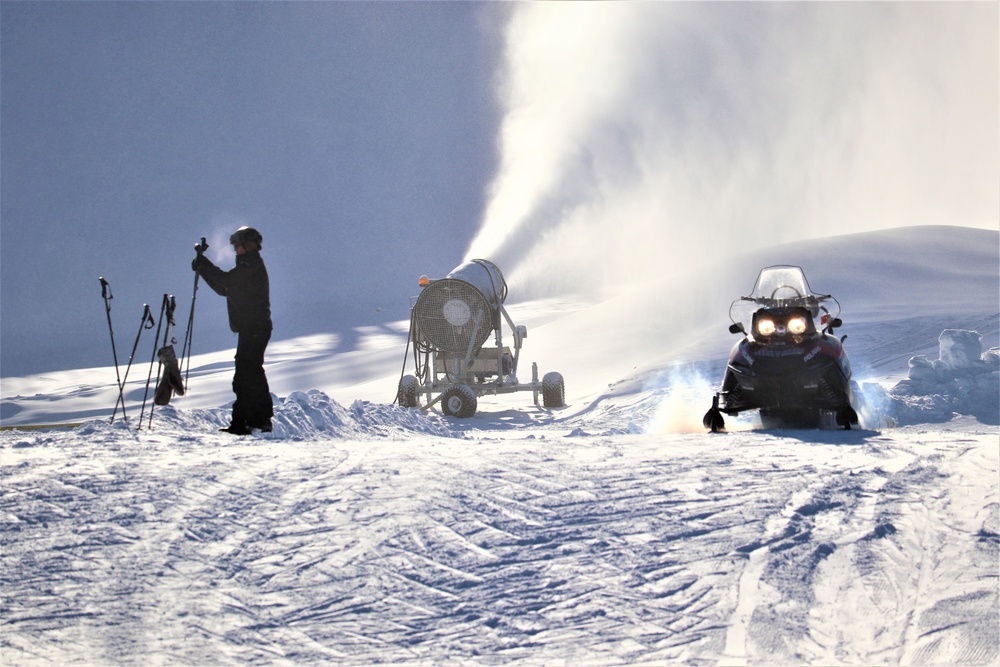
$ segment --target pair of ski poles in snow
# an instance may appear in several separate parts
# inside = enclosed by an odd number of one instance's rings
[[[124,391],[129,373],[142,333],[157,324],[153,350],[139,421],[140,429],[144,417],[150,382],[152,378],[152,366],[158,354],[168,347],[171,328],[174,324],[175,298],[171,295],[164,293],[159,320],[154,320],[148,304],[144,304],[141,322],[126,369],[124,377],[120,374],[114,332],[111,315],[111,301],[114,297],[107,280],[102,276],[100,280],[107,318],[119,392],[110,421],[113,424],[120,404],[123,418],[127,421]],[[190,367],[191,345],[193,338],[193,324],[199,276],[196,272],[190,312],[181,357],[182,366],[186,362],[186,370],[184,380],[184,389],[186,389]],[[208,248],[207,240],[203,236],[200,243],[194,247],[199,256]],[[165,316],[167,320],[167,326],[163,334],[162,347],[160,343],[160,335]],[[157,371],[157,385],[160,381],[160,374],[163,369],[163,357]],[[153,409],[151,405],[149,421],[151,427]]]
[[[102,289],[102,297],[105,303],[105,307],[110,334],[119,392],[110,422],[114,422],[120,403],[124,419],[127,421],[127,416],[124,399],[124,388],[141,335],[144,330],[152,327],[154,323],[148,304],[144,304],[144,308],[139,330],[130,356],[128,365],[123,379],[120,373],[111,314],[111,301],[114,297],[109,283],[102,275],[99,279]]]

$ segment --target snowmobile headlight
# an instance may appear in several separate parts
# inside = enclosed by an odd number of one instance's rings
[[[792,317],[788,322],[788,331],[794,335],[799,335],[805,333],[807,329],[807,323],[805,318],[801,316]]]
[[[767,319],[760,319],[757,324],[758,333],[764,336],[770,336],[774,334],[776,326],[773,320]]]

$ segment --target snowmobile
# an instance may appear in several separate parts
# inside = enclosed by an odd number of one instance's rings
[[[732,348],[720,391],[714,396],[712,406],[703,418],[703,425],[714,433],[725,429],[723,414],[734,415],[744,411],[758,410],[763,428],[850,428],[858,423],[858,416],[852,405],[853,396],[850,364],[843,345],[846,336],[839,338],[834,335],[834,329],[841,326],[839,302],[830,294],[813,294],[800,267],[781,265],[761,269],[752,294],[735,300],[730,309],[731,333],[743,334],[743,338]]]

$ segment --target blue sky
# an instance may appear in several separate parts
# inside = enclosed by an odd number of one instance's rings
[[[178,297],[177,340],[183,339],[194,279],[189,267],[195,241],[208,236],[212,258],[227,268],[233,261],[225,240],[241,224],[260,228],[272,283],[275,339],[405,319],[419,274],[441,276],[469,255],[493,259],[509,278],[513,298],[651,279],[756,246],[917,223],[1000,228],[1000,149],[998,145],[998,6],[994,3],[725,3],[15,2],[0,2],[0,374],[7,376],[112,363],[98,275],[109,279],[119,359],[127,357],[145,302],[157,312],[164,292]],[[232,347],[222,300],[203,287],[198,294],[194,352]],[[149,359],[148,337],[136,359]]]
[[[233,265],[227,235],[243,224],[256,226],[264,235],[264,256],[271,272],[275,338],[406,317],[419,274],[445,272],[458,263],[478,225],[487,185],[495,167],[498,114],[492,79],[497,66],[504,8],[460,3],[20,3],[2,3],[2,375],[110,363],[111,352],[98,275],[111,282],[118,348],[131,347],[145,302],[158,311],[164,292],[178,299],[178,340],[182,340],[193,287],[192,247],[203,235],[216,245],[210,253],[222,266]],[[221,298],[199,289],[194,349],[207,351],[233,345]]]

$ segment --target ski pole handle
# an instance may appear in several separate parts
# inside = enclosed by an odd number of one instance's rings
[[[195,245],[194,248],[199,256],[203,254],[209,247],[205,237],[201,237],[200,243]]]
[[[102,288],[102,297],[106,300],[113,298],[113,294],[111,294],[109,284],[103,276],[99,277]]]
[[[165,311],[168,323],[173,324],[174,318],[174,313],[176,306],[176,301],[174,296],[169,294],[163,294],[163,305],[162,307]]]

